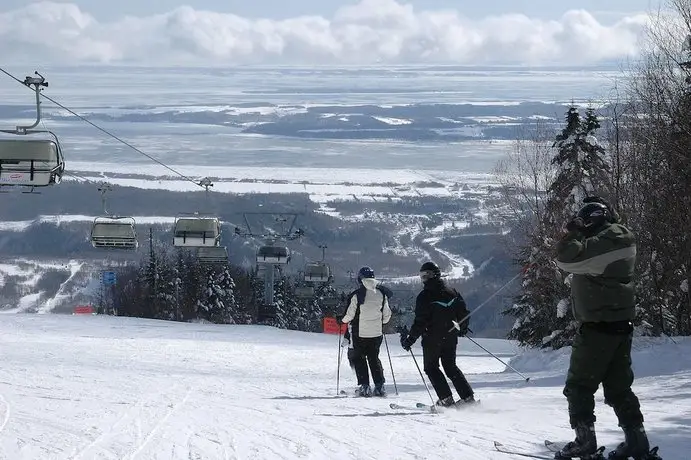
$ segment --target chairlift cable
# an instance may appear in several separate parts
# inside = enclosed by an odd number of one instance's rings
[[[114,134],[96,124],[85,117],[77,113],[68,107],[60,103],[51,97],[41,93],[41,96],[47,100],[90,125],[103,133],[151,160],[186,180],[193,183],[198,186],[203,187],[200,183],[185,175],[152,156],[148,154]],[[19,79],[0,66],[0,71],[22,85],[26,87],[23,81]]]

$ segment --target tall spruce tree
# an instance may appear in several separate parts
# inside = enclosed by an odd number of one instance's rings
[[[287,281],[281,272],[277,270],[278,271],[274,285],[274,303],[270,306],[265,306],[274,310],[275,316],[270,322],[270,324],[278,328],[287,329],[289,324],[292,304],[287,298]],[[273,266],[269,266],[268,269],[274,269]]]
[[[236,323],[235,316],[237,312],[237,305],[235,299],[235,284],[227,265],[217,267],[208,267],[205,274],[206,284],[202,297],[199,302],[199,315],[210,322],[222,324],[232,324]]]
[[[329,309],[326,305],[327,301],[332,301],[338,297],[338,293],[331,283],[326,283],[318,286],[315,290],[315,295],[308,311],[308,330],[314,332],[320,332],[322,329],[322,321],[326,313]]]
[[[600,127],[597,117],[592,109],[587,110],[584,120],[576,107],[571,107],[566,113],[566,125],[556,137],[553,147],[556,152],[551,164],[557,169],[556,178],[547,191],[544,201],[544,212],[541,220],[535,222],[535,230],[521,253],[519,262],[524,267],[522,290],[509,312],[517,318],[509,337],[531,346],[547,346],[558,348],[571,343],[575,330],[575,323],[571,313],[570,278],[561,273],[554,262],[554,246],[563,233],[563,227],[581,206],[584,197],[594,194],[607,195],[609,188],[608,179],[609,175],[605,149],[598,142],[594,132]]]

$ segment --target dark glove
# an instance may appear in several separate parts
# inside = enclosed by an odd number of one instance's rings
[[[577,217],[569,221],[566,225],[566,230],[571,231],[580,231],[584,229],[585,228],[585,224],[582,218],[578,217]]]
[[[404,350],[409,351],[416,340],[410,336],[409,335],[405,336],[402,335],[400,341],[401,345]]]
[[[344,315],[336,315],[336,321],[338,325],[340,325],[344,324],[343,321],[343,319]]]
[[[458,324],[458,335],[459,337],[463,337],[467,335],[469,331],[469,320],[467,317],[465,320],[459,323]]]

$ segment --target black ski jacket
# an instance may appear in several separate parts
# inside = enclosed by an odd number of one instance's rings
[[[409,332],[409,336],[416,341],[422,335],[422,347],[438,345],[452,337],[456,341],[459,333],[455,330],[448,332],[453,326],[453,321],[459,322],[467,316],[468,312],[464,298],[454,289],[449,287],[440,279],[433,279],[425,283],[424,288],[417,297],[414,322]]]

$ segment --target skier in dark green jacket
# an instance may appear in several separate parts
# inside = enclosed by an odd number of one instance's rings
[[[573,346],[564,392],[568,402],[570,423],[576,434],[576,440],[569,443],[555,455],[555,459],[593,458],[598,448],[594,426],[594,394],[602,383],[606,403],[613,408],[625,435],[625,441],[609,454],[609,459],[625,460],[632,456],[635,460],[658,459],[657,455],[651,454],[638,399],[631,389],[634,377],[631,365],[631,351],[635,311],[634,284],[633,280],[636,252],[635,238],[632,232],[618,222],[618,217],[603,199],[592,197],[584,200],[585,204],[566,226],[567,232],[557,244],[557,266],[572,275],[570,283],[574,318],[581,324]]]

